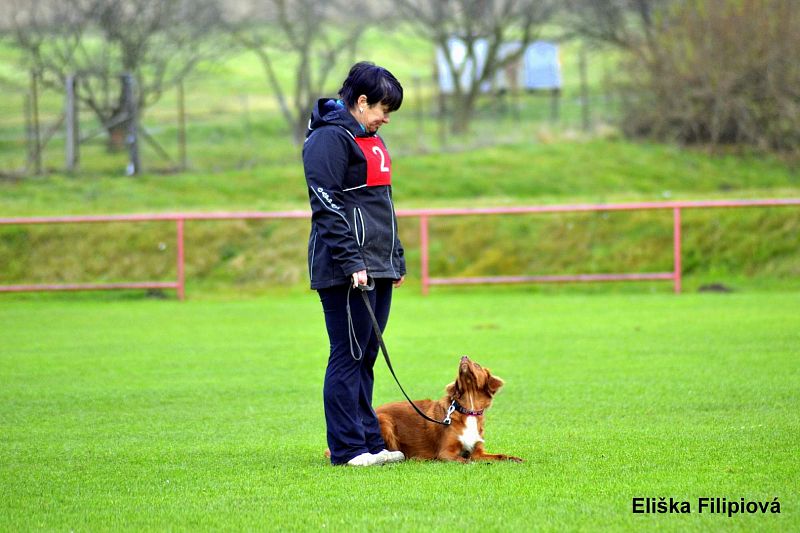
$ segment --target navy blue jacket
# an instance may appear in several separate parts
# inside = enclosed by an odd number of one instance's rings
[[[375,136],[366,132],[345,107],[336,100],[322,99],[313,110],[303,150],[303,161],[312,212],[312,223],[308,247],[309,272],[312,290],[350,283],[353,272],[366,269],[372,278],[398,279],[406,273],[404,252],[397,233],[397,222],[392,199],[391,185],[367,185],[367,159],[355,139]]]

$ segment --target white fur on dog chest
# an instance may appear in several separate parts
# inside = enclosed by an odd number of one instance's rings
[[[464,450],[472,453],[476,444],[483,441],[479,433],[477,416],[468,416],[466,420],[465,427],[462,433],[458,438],[462,445]]]

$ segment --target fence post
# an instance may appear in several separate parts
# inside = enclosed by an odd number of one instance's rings
[[[446,148],[448,140],[447,123],[447,106],[446,97],[438,81],[438,74],[437,76],[438,98],[438,117],[437,117],[440,148]]]
[[[33,165],[35,175],[42,175],[42,150],[40,134],[39,111],[39,106],[38,95],[39,89],[38,85],[39,75],[37,71],[31,71],[30,76],[30,117],[31,125],[29,141],[29,164]]]
[[[586,45],[582,43],[579,53],[579,65],[580,87],[581,114],[582,118],[582,128],[584,132],[589,131],[591,127],[590,110],[590,104],[588,84],[587,63],[587,56]]]
[[[186,135],[185,99],[184,96],[184,83],[182,79],[177,86],[178,121],[178,138],[179,160],[180,170],[184,171],[188,168],[187,158]]]
[[[681,292],[682,271],[681,260],[681,210],[678,206],[673,209],[673,222],[674,228],[673,232],[674,248],[674,267],[673,271],[674,289],[675,294]]]
[[[420,215],[420,236],[421,258],[421,270],[422,292],[423,296],[427,296],[429,292],[429,240],[428,215]]]
[[[177,277],[178,287],[177,291],[179,300],[182,301],[185,299],[185,263],[184,240],[184,219],[179,218],[176,220],[177,230]]]
[[[76,76],[71,74],[66,77],[65,86],[65,122],[66,126],[65,149],[66,168],[67,172],[75,172],[79,158],[79,121],[77,99],[77,89]]]
[[[553,124],[559,123],[560,117],[560,107],[561,89],[556,88],[551,90],[550,93],[551,106],[550,119]]]
[[[138,106],[136,101],[137,95],[134,75],[127,73],[121,76],[124,94],[124,99],[125,111],[127,115],[126,142],[128,144],[130,161],[127,168],[127,176],[138,175],[141,170],[141,166],[138,141]]]

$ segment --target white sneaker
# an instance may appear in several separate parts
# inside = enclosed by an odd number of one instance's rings
[[[378,456],[382,456],[385,458],[384,463],[392,463],[401,462],[405,460],[405,455],[400,451],[389,451],[388,449],[384,449],[376,455]]]
[[[386,457],[379,454],[372,454],[368,452],[365,452],[353,458],[347,462],[347,465],[352,466],[358,466],[362,467],[371,466],[378,466],[383,464],[387,462]]]

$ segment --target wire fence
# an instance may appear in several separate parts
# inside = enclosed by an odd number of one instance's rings
[[[165,92],[159,102],[142,112],[140,124],[143,167],[150,172],[170,172],[188,168],[204,171],[244,168],[296,159],[299,148],[292,142],[290,129],[283,119],[274,97],[267,86],[238,85],[213,74],[191,76],[182,87]],[[404,83],[406,96],[402,113],[382,133],[395,154],[408,154],[465,149],[503,143],[535,142],[557,132],[594,130],[600,125],[615,125],[620,117],[620,100],[604,85],[579,90],[574,83],[561,91],[513,92],[492,92],[479,96],[468,134],[454,135],[449,131],[454,111],[452,98],[441,95],[434,80],[416,77]],[[0,105],[0,174],[18,176],[69,171],[65,93],[31,81],[28,88],[16,87],[8,88]],[[130,157],[124,146],[111,150],[108,130],[86,106],[79,106],[77,126],[81,140],[77,172],[118,175],[124,171]]]

